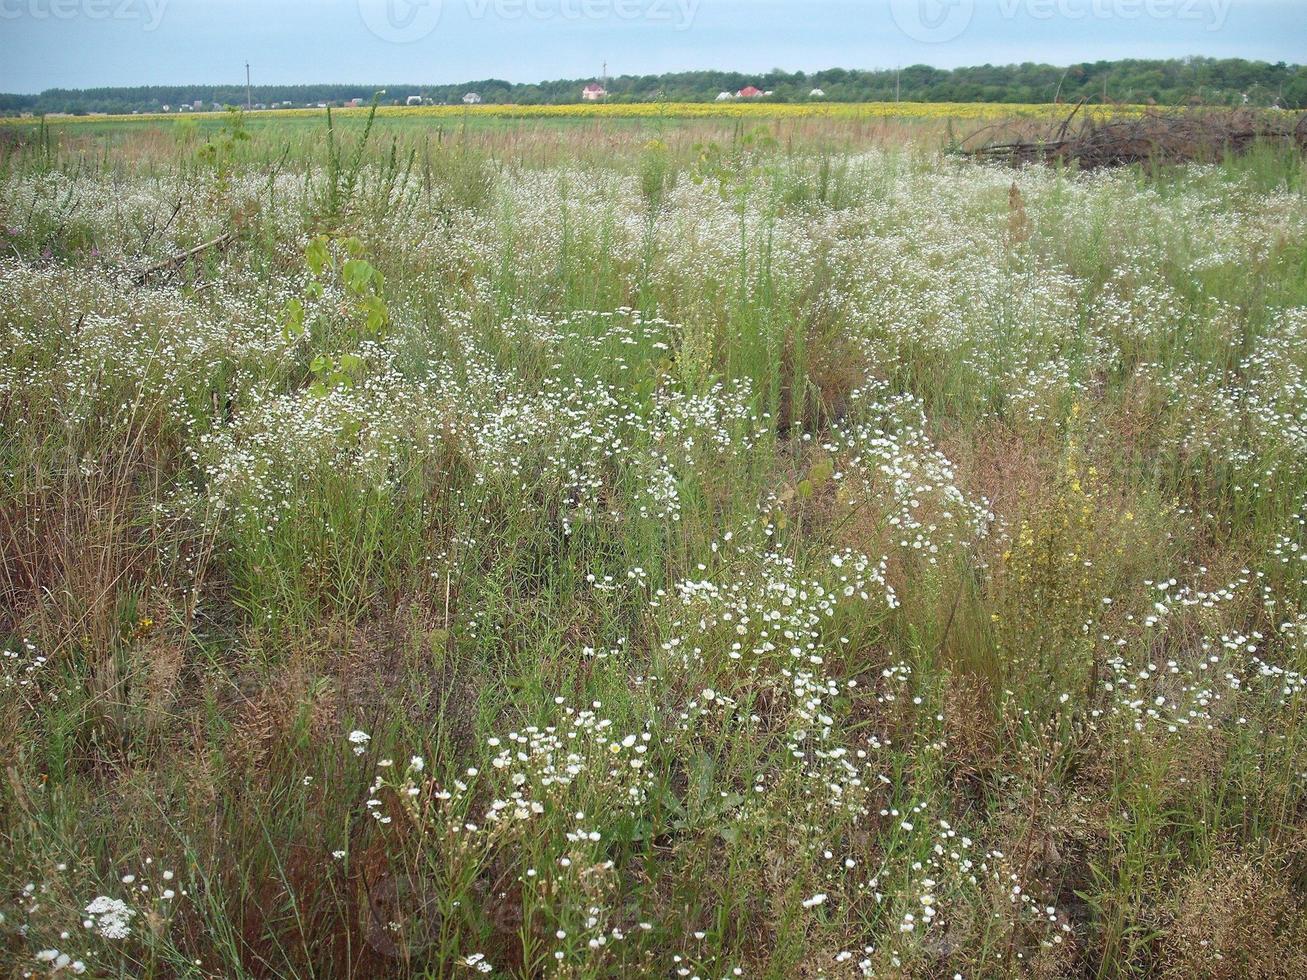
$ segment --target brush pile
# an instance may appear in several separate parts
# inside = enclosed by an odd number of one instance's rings
[[[1307,114],[1274,110],[1268,111],[1190,109],[1150,110],[1129,118],[1100,119],[1087,112],[1076,122],[1082,106],[1077,104],[1065,120],[1047,132],[1004,139],[969,148],[964,145],[982,134],[976,133],[964,141],[960,153],[976,159],[998,161],[1018,166],[1030,163],[1072,163],[1082,169],[1117,167],[1138,163],[1218,162],[1229,156],[1240,155],[1259,144],[1291,146],[1307,152]]]

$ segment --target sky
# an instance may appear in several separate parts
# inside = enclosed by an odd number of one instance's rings
[[[1307,0],[0,0],[0,91],[30,93],[53,87],[243,83],[247,60],[255,83],[450,83],[495,77],[520,82],[608,74],[647,74],[696,69],[752,71],[890,67],[921,63],[942,67],[1034,61],[1057,64],[1129,57],[1218,56],[1302,63],[1307,59]]]

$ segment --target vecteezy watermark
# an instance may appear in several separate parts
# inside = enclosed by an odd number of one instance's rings
[[[0,20],[16,20],[24,18],[36,21],[67,21],[81,18],[92,20],[140,21],[145,31],[153,31],[161,25],[170,0],[0,0]]]
[[[997,0],[996,4],[985,12],[1006,20],[1027,19],[1037,21],[1065,20],[1070,21],[1133,21],[1145,19],[1201,24],[1209,31],[1219,31],[1226,22],[1233,0]],[[889,0],[891,15],[899,30],[909,38],[924,43],[938,44],[957,39],[968,29],[976,15],[976,0]]]
[[[395,43],[410,43],[424,39],[437,30],[446,9],[458,4],[468,20],[593,22],[604,20],[668,25],[679,31],[687,30],[695,19],[701,0],[357,0],[361,18],[368,30],[380,39]]]
[[[901,32],[911,39],[924,43],[943,43],[956,39],[968,28],[974,14],[974,0],[889,0],[891,16]]]
[[[359,11],[366,28],[381,40],[396,43],[408,43],[418,41],[430,35],[438,27],[442,13],[442,0],[358,0]]]

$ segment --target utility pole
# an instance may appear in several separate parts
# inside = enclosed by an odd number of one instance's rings
[[[247,81],[247,111],[252,110],[252,92],[250,78],[250,66],[247,60],[245,67],[246,67]]]

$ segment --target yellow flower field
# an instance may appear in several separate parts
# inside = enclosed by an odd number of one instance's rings
[[[739,118],[768,119],[803,118],[846,120],[890,118],[976,120],[981,121],[1020,118],[1043,119],[1060,118],[1073,108],[1064,104],[941,103],[891,102],[861,103],[777,103],[765,102],[627,103],[536,105],[505,104],[470,107],[460,105],[409,107],[381,106],[377,115],[388,117],[449,119],[463,118],[538,119]],[[222,116],[221,112],[161,114],[64,116],[50,117],[61,123],[101,122],[117,120],[146,121]],[[1098,117],[1139,114],[1145,106],[1094,106],[1083,109]],[[260,116],[272,114],[280,118],[301,118],[325,115],[325,109],[299,108],[260,112]],[[347,118],[367,115],[368,107],[334,109],[332,114]],[[11,119],[2,122],[31,122]]]

